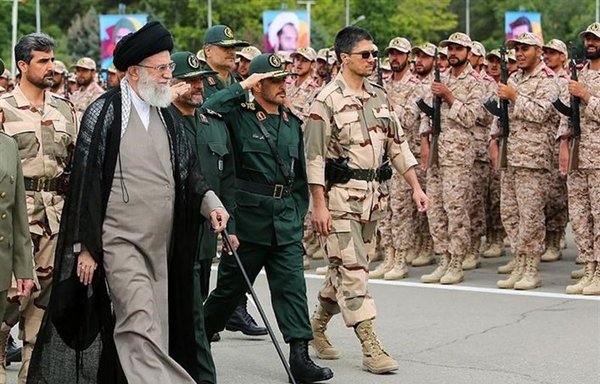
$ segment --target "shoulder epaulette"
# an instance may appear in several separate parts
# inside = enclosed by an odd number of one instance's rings
[[[316,100],[320,101],[321,102],[325,101],[326,98],[339,88],[339,86],[335,80],[334,80],[330,82],[325,86],[322,89],[318,94],[316,98]]]
[[[474,78],[478,80],[481,79],[481,74],[480,76],[479,72],[474,69],[472,69],[469,74],[474,77]]]
[[[551,78],[555,77],[555,74],[553,70],[546,66],[545,65],[542,69],[542,73],[543,71],[547,76]]]
[[[221,114],[215,111],[210,109],[204,108],[203,111],[204,112],[208,115],[216,116],[216,117],[220,118],[224,117]]]

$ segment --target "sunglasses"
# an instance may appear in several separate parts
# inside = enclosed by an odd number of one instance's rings
[[[368,51],[370,50],[364,50],[366,51],[354,52],[347,53],[350,55],[360,55],[362,59],[369,59],[370,57],[377,58],[378,58],[378,53],[380,53],[376,50]]]

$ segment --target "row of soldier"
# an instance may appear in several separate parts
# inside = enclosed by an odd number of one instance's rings
[[[305,254],[312,256],[320,252],[329,256],[326,281],[319,294],[319,304],[311,320],[312,334],[297,339],[310,340],[319,358],[334,359],[341,355],[324,334],[330,318],[341,311],[348,327],[353,327],[364,349],[363,367],[375,374],[397,370],[398,364],[384,351],[374,332],[375,305],[367,290],[368,278],[398,279],[407,275],[409,265],[430,265],[438,258],[438,265],[432,274],[421,276],[424,283],[456,284],[464,279],[463,270],[478,268],[480,251],[487,257],[500,256],[506,235],[514,257],[498,271],[511,275],[497,284],[502,288],[533,289],[542,284],[537,267],[541,259],[557,260],[566,224],[566,180],[560,175],[558,142],[562,144],[561,171],[565,171],[563,146],[573,133],[567,119],[556,112],[551,104],[559,97],[569,105],[569,93],[583,100],[580,170],[569,174],[569,207],[580,261],[586,263],[580,281],[566,290],[570,293],[599,294],[600,284],[597,244],[593,222],[597,212],[591,195],[597,183],[593,153],[597,153],[592,133],[598,125],[598,54],[600,35],[598,23],[581,33],[589,62],[581,74],[581,83],[569,83],[564,72],[567,54],[565,44],[554,39],[545,46],[536,35],[526,34],[507,42],[516,52],[508,54],[508,64],[513,67],[508,85],[500,84],[500,51],[485,52],[485,48],[460,32],[452,35],[438,46],[428,43],[413,48],[405,38],[393,38],[384,51],[389,61],[381,64],[382,76],[376,72],[378,52],[367,32],[350,29],[362,49],[352,53],[357,41],[352,40],[347,49],[319,50],[302,47],[288,57],[280,55],[289,72],[282,72],[286,110],[303,121],[308,178],[314,206],[305,224]],[[261,115],[248,90],[259,80],[249,77],[252,60],[270,57],[234,38],[230,28],[219,26],[207,30],[204,48],[196,55],[185,52],[173,55],[176,96],[171,109],[182,116],[192,132],[189,138],[205,164],[217,171],[212,186],[228,210],[227,195],[232,172],[227,180],[224,175],[234,167],[228,135],[208,137],[198,126],[217,124],[231,111],[227,102],[244,100],[240,106],[270,127],[269,113]],[[246,313],[243,283],[231,288],[235,266],[227,259],[222,265],[225,283],[218,285],[214,300],[207,300],[207,317],[195,319],[197,333],[213,339],[224,321],[218,309],[235,296],[243,300],[232,305],[241,320],[227,328],[258,336],[267,333]],[[66,148],[73,144],[81,114],[102,92],[96,89],[94,61],[83,57],[74,67],[81,89],[69,95],[76,108],[58,112],[68,117],[60,141]],[[37,276],[50,285],[52,246],[45,243],[56,237],[60,215],[50,217],[61,203],[55,193],[50,200],[40,199],[39,220],[29,218],[35,234]],[[510,100],[509,168],[497,171],[498,119],[483,107],[486,100],[498,99]],[[441,132],[439,136],[439,166],[429,167],[428,161],[432,131],[431,119],[417,103],[433,105],[435,97],[441,99]],[[195,267],[195,283],[203,300],[207,299],[210,264],[217,241],[212,235]],[[26,175],[27,189],[41,194],[58,192],[58,186],[39,179],[57,179],[65,165],[68,149],[49,175]],[[344,159],[352,177],[346,183],[327,179],[326,159]],[[376,81],[384,77],[384,91],[375,84],[365,83],[362,95],[350,92],[343,71]],[[385,252],[384,261],[369,272],[369,264],[375,253],[375,227],[382,216],[379,245]],[[251,180],[240,181],[239,175],[234,185],[243,192],[263,195],[265,187]],[[378,178],[384,157],[399,170],[389,182]],[[296,343],[296,368],[309,361],[301,343]],[[279,199],[293,194],[289,186],[276,184],[271,196],[279,189]],[[328,370],[315,367],[308,371],[321,379],[331,376]],[[422,157],[419,168],[406,153],[408,149]],[[223,91],[197,114],[195,109],[219,91]],[[30,355],[37,330],[24,341]],[[285,159],[304,163],[290,150]],[[214,367],[202,379],[208,382],[214,380]],[[367,167],[364,160],[374,154],[374,162]],[[419,185],[426,189],[430,201],[428,205]],[[435,81],[436,66],[440,68],[441,81]],[[345,298],[335,281],[342,281]],[[114,70],[113,74],[121,78],[125,72]],[[347,248],[349,234],[355,246]],[[400,173],[410,185],[400,183]],[[10,133],[10,124],[4,123],[3,128]]]

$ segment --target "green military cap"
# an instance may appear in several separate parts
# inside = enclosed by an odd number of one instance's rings
[[[185,51],[180,52],[176,52],[171,55],[171,59],[175,64],[175,68],[173,72],[173,78],[183,79],[192,78],[204,75],[210,74],[214,74],[218,73],[209,69],[202,68],[200,60],[191,52]]]
[[[224,47],[245,47],[250,45],[248,42],[240,40],[235,39],[233,32],[231,28],[225,25],[217,25],[207,29],[204,38],[204,44],[207,45],[211,44],[216,45]]]
[[[596,22],[591,24],[590,24],[585,31],[582,31],[579,35],[579,36],[582,40],[586,35],[593,35],[598,38],[600,38],[600,23]]]
[[[262,54],[253,59],[250,64],[249,69],[249,75],[257,73],[272,73],[274,78],[281,78],[292,75],[297,75],[296,73],[283,70],[282,61],[278,55],[274,54],[266,53],[268,54]]]
[[[444,48],[451,44],[455,44],[463,46],[469,48],[471,48],[472,41],[470,37],[466,34],[461,32],[455,32],[449,36],[449,38],[440,42],[440,47]]]
[[[384,50],[384,54],[387,55],[390,49],[391,50],[395,50],[399,52],[406,53],[412,52],[411,51],[411,45],[409,41],[405,38],[401,37],[395,37],[390,41],[388,45]]]
[[[3,74],[3,73],[5,69],[5,65],[3,61],[2,60],[1,58],[0,61],[0,75]]]
[[[536,46],[542,48],[544,44],[542,39],[534,33],[530,32],[525,32],[515,38],[509,39],[506,44],[509,49],[513,49],[517,44],[523,44],[532,46]]]

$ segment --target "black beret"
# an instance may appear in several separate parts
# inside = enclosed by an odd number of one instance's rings
[[[153,21],[146,24],[140,29],[123,37],[117,44],[114,51],[113,63],[118,70],[122,71],[126,71],[128,67],[138,64],[146,58],[163,51],[171,51],[174,45],[171,33],[158,21]]]

